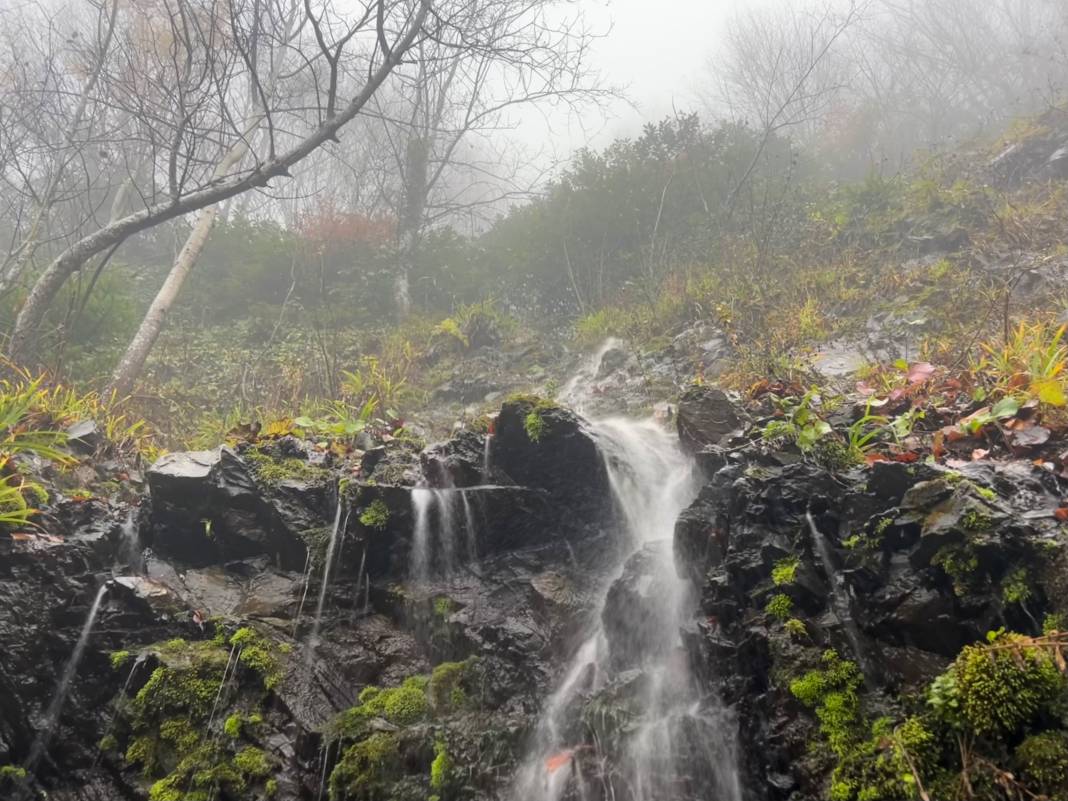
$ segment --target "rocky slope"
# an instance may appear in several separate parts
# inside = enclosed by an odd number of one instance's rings
[[[585,619],[597,608],[593,589],[611,580],[603,620],[615,643],[664,623],[648,613],[651,552],[631,557],[620,576],[605,576],[616,542],[605,462],[579,417],[550,402],[522,396],[506,402],[485,431],[473,428],[420,452],[402,439],[357,452],[342,452],[288,435],[165,457],[145,472],[143,493],[130,466],[101,463],[96,478],[122,484],[122,493],[53,504],[41,530],[0,536],[0,763],[4,797],[67,799],[469,799],[506,799],[509,782]],[[684,652],[706,689],[729,705],[745,799],[1010,798],[1023,790],[1058,799],[1068,795],[1068,755],[1061,782],[1056,755],[1065,728],[1056,706],[1064,692],[1055,622],[1068,610],[1068,541],[1060,518],[1065,480],[1027,457],[984,460],[955,469],[920,461],[841,465],[760,436],[766,409],[744,408],[720,390],[697,387],[684,393],[676,415],[681,445],[693,454],[702,487],[675,527],[675,569],[700,593],[700,613],[682,628]],[[1037,641],[1036,651],[1000,635],[1045,677],[1044,691],[1018,715],[975,735],[964,674],[939,696],[966,709],[957,726],[981,770],[961,769],[947,717],[930,716],[931,688],[965,649],[1002,627]],[[642,677],[621,651],[612,655],[625,679],[589,695],[569,723],[585,754],[607,754],[632,720],[628,699]],[[633,357],[599,354],[591,384],[624,385]],[[57,689],[102,585],[105,589],[64,704]],[[1055,757],[1035,762],[1025,744],[1044,736]],[[1009,664],[1003,676],[1019,694],[1035,690]],[[695,779],[678,798],[713,798]],[[607,771],[603,760],[579,758],[584,765]],[[961,774],[973,783],[970,797],[959,788]]]

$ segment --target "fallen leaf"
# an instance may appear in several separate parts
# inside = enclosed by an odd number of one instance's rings
[[[884,454],[878,453],[867,453],[864,457],[865,461],[869,466],[877,462],[883,462],[888,461],[888,457]]]
[[[1068,507],[1060,507],[1054,511],[1054,516],[1058,521],[1063,522],[1068,522]]]
[[[12,541],[21,542],[30,541],[37,538],[32,534],[24,532],[13,532],[9,535]]]
[[[546,769],[550,774],[555,772],[566,765],[570,764],[573,757],[573,750],[570,749],[556,754],[546,759],[545,764]]]
[[[1014,432],[1013,443],[1015,446],[1026,447],[1031,447],[1045,444],[1050,438],[1051,434],[1050,430],[1042,426],[1036,425]]]
[[[891,459],[896,462],[907,463],[913,463],[919,460],[919,454],[911,451],[904,452],[898,453],[891,455]]]
[[[922,362],[912,365],[908,372],[906,377],[908,382],[913,385],[922,383],[929,379],[935,371],[935,367],[930,362]]]
[[[989,449],[974,449],[972,452],[971,457],[973,461],[981,460],[985,458],[989,455]]]

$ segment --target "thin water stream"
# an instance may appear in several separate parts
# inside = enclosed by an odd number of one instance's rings
[[[45,716],[44,722],[31,748],[26,764],[26,769],[31,772],[45,752],[57,725],[70,689],[71,684],[88,643],[102,603],[110,586],[106,583],[100,586],[91,605],[75,646],[65,666]]]

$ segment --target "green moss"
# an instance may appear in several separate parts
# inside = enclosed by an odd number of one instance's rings
[[[284,665],[277,655],[288,653],[285,649],[278,647],[266,637],[251,627],[241,627],[230,638],[230,645],[238,648],[238,662],[259,674],[265,688],[269,690],[274,688],[284,676]]]
[[[452,762],[444,740],[437,739],[434,746],[435,756],[431,764],[430,773],[430,788],[439,793],[445,789],[450,782],[453,768]]]
[[[1068,733],[1061,731],[1049,731],[1027,737],[1015,750],[1015,762],[1020,775],[1032,793],[1036,792],[1048,797],[1053,801],[1063,801],[1068,798]]]
[[[467,699],[462,683],[469,669],[473,663],[473,659],[469,659],[462,662],[448,662],[442,663],[435,667],[431,675],[427,690],[431,706],[435,713],[440,715],[463,707]]]
[[[941,567],[948,577],[952,580],[955,593],[959,596],[967,595],[971,589],[971,585],[979,566],[978,558],[973,548],[969,544],[944,546],[936,553],[932,560],[932,564]]]
[[[0,767],[0,785],[6,780],[12,782],[23,782],[27,777],[27,773],[25,769],[20,766],[14,765],[4,765]]]
[[[110,662],[113,669],[117,670],[127,663],[131,657],[131,653],[127,650],[118,650],[110,653]]]
[[[249,746],[244,748],[233,757],[233,765],[241,774],[250,778],[262,778],[268,776],[271,770],[271,764],[265,752],[258,748]]]
[[[992,527],[993,521],[989,514],[975,507],[969,507],[961,517],[961,525],[966,531],[973,532],[980,532],[988,530]]]
[[[358,518],[360,523],[365,527],[378,530],[382,530],[386,528],[390,515],[389,509],[381,499],[376,499],[369,505],[362,510]]]
[[[1002,598],[1006,604],[1024,604],[1032,595],[1030,576],[1025,568],[1020,567],[1010,573],[1005,579],[1002,585]]]
[[[509,397],[505,403],[521,404],[528,407],[523,418],[524,430],[529,440],[534,443],[539,443],[548,432],[548,425],[545,418],[546,412],[559,408],[558,404],[551,400],[533,395],[518,394]]]
[[[266,781],[264,787],[265,794],[268,798],[272,798],[278,793],[278,783],[276,779],[271,778]]]
[[[792,599],[786,595],[781,593],[772,596],[768,601],[765,607],[765,613],[777,620],[784,622],[790,618],[792,613],[793,605]]]
[[[1065,631],[1068,624],[1065,613],[1049,613],[1044,617],[1042,628],[1044,636],[1057,632],[1061,632]]]
[[[268,485],[275,485],[287,480],[313,482],[326,480],[329,476],[329,472],[323,468],[311,465],[307,461],[297,458],[276,459],[260,451],[250,450],[242,454],[242,458],[250,465],[256,478]]]
[[[966,646],[942,679],[939,689],[940,699],[929,699],[948,722],[966,726],[978,736],[1002,735],[1016,731],[1026,724],[1039,718],[1056,715],[1063,707],[1066,682],[1050,655],[1037,649],[1014,647],[1022,641],[1017,635],[999,634],[993,636],[990,645]]]
[[[339,801],[346,798],[361,799],[383,799],[388,797],[388,789],[393,780],[401,773],[401,763],[397,740],[394,735],[378,732],[347,748],[331,773],[329,781],[329,793],[331,801]]]
[[[795,617],[785,621],[784,626],[785,631],[794,639],[802,639],[807,637],[808,633],[805,622]]]
[[[771,576],[775,586],[779,586],[790,585],[794,583],[796,576],[796,572],[800,562],[796,556],[790,556],[780,560],[774,565]]]
[[[524,418],[524,429],[529,440],[535,443],[540,442],[546,431],[546,425],[544,420],[539,411],[535,409],[529,412]]]
[[[454,603],[448,596],[439,596],[434,599],[433,610],[436,617],[443,619],[447,617],[454,609]]]
[[[235,739],[241,735],[242,726],[244,721],[241,714],[236,713],[229,716],[224,723],[224,733],[229,737]]]

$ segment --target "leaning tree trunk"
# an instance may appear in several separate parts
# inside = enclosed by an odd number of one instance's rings
[[[146,361],[161,332],[167,315],[177,298],[181,288],[202,252],[217,218],[218,206],[213,206],[199,211],[195,224],[164,282],[154,299],[112,377],[109,391],[121,396],[128,393],[142,371]]]
[[[103,227],[74,243],[54,260],[36,281],[17,316],[8,345],[8,359],[17,363],[23,358],[48,310],[66,281],[85,264],[86,260],[134,234],[188,213],[204,209],[256,188],[267,186],[270,178],[291,176],[290,169],[328,141],[336,141],[338,132],[359,113],[402,60],[423,28],[431,6],[431,0],[420,0],[419,8],[398,41],[357,94],[340,110],[332,109],[316,128],[284,153],[277,155],[248,172],[213,182],[176,199],[172,198],[142,209]]]

